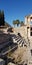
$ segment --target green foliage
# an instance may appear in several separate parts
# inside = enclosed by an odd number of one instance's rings
[[[14,20],[13,23],[14,27],[15,25],[19,26],[20,22],[19,20]]]
[[[5,24],[4,19],[4,11],[1,11],[0,9],[0,26],[1,26]]]
[[[24,24],[24,22],[22,20],[20,23],[20,26],[23,26]]]
[[[16,21],[17,26],[19,26],[20,22],[21,21],[17,20]]]
[[[22,20],[21,22],[18,20],[14,20],[13,22],[14,28],[16,24],[18,28],[19,25],[22,26],[24,25],[24,22]]]

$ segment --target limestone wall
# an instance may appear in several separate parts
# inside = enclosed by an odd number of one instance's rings
[[[20,26],[22,27],[14,28],[14,33],[17,33],[15,34],[19,33],[23,36],[21,37],[27,38],[27,26]]]

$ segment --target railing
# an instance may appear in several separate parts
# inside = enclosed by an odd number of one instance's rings
[[[9,51],[7,48],[7,51],[1,54],[4,55],[8,53],[8,52],[12,51],[19,46],[16,46],[11,49],[10,47]]]

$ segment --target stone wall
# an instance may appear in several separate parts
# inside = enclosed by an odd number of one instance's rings
[[[14,33],[17,33],[15,34],[20,33],[22,37],[27,38],[27,26],[21,26],[23,27],[14,28]]]

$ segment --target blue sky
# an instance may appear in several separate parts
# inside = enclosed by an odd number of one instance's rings
[[[0,0],[0,10],[4,10],[5,18],[6,21],[11,25],[12,25],[13,20],[19,19],[21,22],[23,20],[24,21],[25,16],[31,14],[32,12],[32,0]]]

